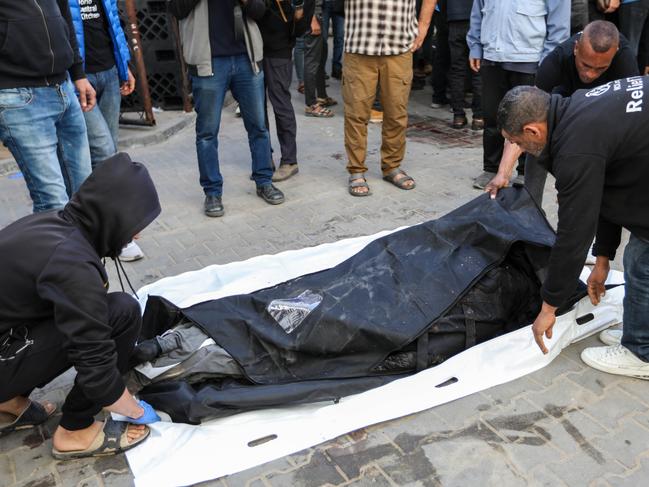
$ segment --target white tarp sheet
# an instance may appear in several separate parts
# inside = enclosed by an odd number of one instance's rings
[[[593,307],[586,297],[575,309],[557,320],[552,340],[546,340],[550,353],[544,357],[533,340],[529,326],[471,348],[435,367],[367,392],[344,398],[337,403],[327,402],[249,412],[207,422],[197,426],[161,422],[151,425],[151,436],[144,445],[128,452],[127,457],[138,487],[153,486],[159,487],[187,485],[235,473],[310,447],[359,428],[421,411],[521,377],[547,365],[568,345],[622,320],[623,286],[608,291],[600,306]],[[143,307],[148,295],[160,295],[181,307],[234,294],[249,293],[301,275],[333,267],[359,251],[371,241],[392,232],[383,232],[371,236],[356,238],[270,256],[259,256],[243,262],[214,266],[164,279],[143,287],[138,292]],[[575,319],[591,313],[595,316],[591,321],[578,326]],[[613,271],[608,283],[622,283],[622,273]],[[452,378],[458,381],[443,387],[436,387]],[[588,276],[588,269],[584,269],[582,280]]]

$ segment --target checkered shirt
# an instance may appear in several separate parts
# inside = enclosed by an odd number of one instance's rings
[[[417,36],[418,30],[418,25],[415,5],[417,0],[345,0],[345,52],[366,55],[397,55],[408,51]]]

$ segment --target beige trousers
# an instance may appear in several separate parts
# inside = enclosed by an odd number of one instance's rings
[[[343,73],[342,92],[344,104],[344,137],[348,163],[347,168],[350,174],[361,173],[368,171],[365,162],[367,150],[367,127],[377,88],[380,87],[380,97],[383,110],[381,157],[381,168],[384,175],[399,167],[405,155],[407,123],[408,119],[407,108],[412,78],[412,52],[407,52],[399,55],[385,56],[373,56],[345,53],[343,64]]]

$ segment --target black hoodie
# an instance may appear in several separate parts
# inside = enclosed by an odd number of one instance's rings
[[[65,352],[78,372],[77,380],[87,397],[102,407],[111,404],[119,398],[125,387],[116,367],[116,353],[107,319],[107,276],[101,258],[118,256],[122,247],[156,218],[161,211],[156,190],[146,168],[122,153],[112,157],[97,167],[62,210],[34,214],[20,219],[0,231],[0,335],[13,327],[23,325],[29,328],[38,324],[49,323],[65,335],[69,344]]]
[[[69,73],[73,81],[85,76],[69,8],[69,0],[0,0],[0,89],[12,88],[45,86],[62,83]]]
[[[578,90],[569,98],[552,95],[548,117],[548,142],[541,160],[545,160],[549,170],[555,177],[559,203],[557,239],[552,251],[547,278],[544,282],[542,296],[549,305],[560,306],[574,292],[590,243],[597,234],[593,254],[613,258],[621,239],[621,227],[626,228],[638,238],[649,241],[649,138],[647,134],[649,123],[649,99],[644,94],[649,88],[649,76],[640,76],[610,82],[589,90]]]

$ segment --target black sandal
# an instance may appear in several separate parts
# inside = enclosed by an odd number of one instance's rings
[[[383,176],[383,180],[387,181],[401,189],[405,190],[409,190],[414,189],[416,185],[414,179],[406,174],[404,171],[399,168],[396,168],[391,171]],[[410,181],[414,183],[410,186],[404,184]],[[401,174],[405,177],[398,178],[397,176]]]
[[[6,413],[0,413],[0,420],[7,417],[11,417],[14,419],[9,422],[2,422],[0,428],[0,436],[7,434],[14,431],[31,428],[44,423],[56,411],[55,407],[49,414],[43,405],[35,401],[31,401],[28,406],[20,415],[16,416]]]
[[[52,448],[52,455],[59,460],[63,460],[114,455],[125,452],[138,445],[148,438],[151,430],[145,426],[145,434],[140,438],[129,443],[128,438],[128,427],[130,423],[114,420],[108,416],[105,421],[102,429],[88,448],[83,450],[66,451],[62,452]]]

